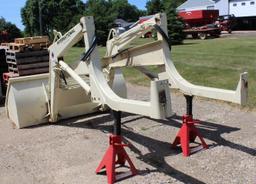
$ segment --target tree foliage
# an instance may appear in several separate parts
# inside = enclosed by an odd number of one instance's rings
[[[15,26],[17,25],[11,24],[13,23],[7,21],[2,17],[0,17],[0,33],[3,32],[7,32],[8,34],[8,40],[5,41],[13,41],[14,39],[22,36],[21,31]]]
[[[21,10],[21,15],[23,23],[25,27],[25,34],[31,36],[40,35],[40,11],[41,13],[42,30],[42,34],[51,36],[53,29],[55,29],[64,33],[79,22],[79,18],[85,15],[94,16],[96,27],[96,32],[99,44],[105,44],[108,34],[109,29],[113,27],[113,23],[115,19],[120,18],[130,22],[138,20],[139,16],[145,15],[145,11],[139,10],[136,6],[129,4],[128,0],[87,0],[85,4],[80,0],[27,0],[25,6]],[[168,22],[173,25],[168,27],[170,31],[170,36],[173,42],[180,42],[181,40],[179,36],[180,34],[180,25],[179,20],[175,18],[175,6],[183,0],[152,0],[147,2],[147,13],[150,14],[156,13],[160,11],[164,11],[168,12]]]
[[[165,6],[165,11],[167,15],[167,17],[168,25],[167,23],[169,37],[171,42],[171,44],[178,44],[183,43],[181,42],[185,39],[185,35],[183,32],[184,27],[184,23],[182,19],[181,18],[177,16],[176,8],[180,1],[176,0],[177,1],[173,0],[169,1],[165,1],[164,8]]]
[[[185,37],[184,33],[183,32],[184,24],[182,20],[177,15],[176,8],[186,0],[149,0],[146,5],[148,15],[149,14],[154,14],[160,12],[164,12],[167,14],[168,28],[168,33],[170,40],[171,44],[178,44],[182,43],[182,42]]]
[[[82,16],[84,9],[84,3],[80,0],[27,0],[25,6],[21,9],[21,13],[22,21],[25,27],[25,33],[30,36],[40,35],[40,20],[39,15],[41,11],[42,29],[42,34],[46,35],[50,35],[54,29],[64,32],[68,30],[74,25],[74,22],[78,22],[80,16]]]
[[[163,0],[150,0],[152,1],[148,1],[146,5],[147,13],[150,15],[157,13],[162,12],[164,11],[164,7]]]
[[[138,10],[136,6],[129,4],[127,0],[108,0],[110,1],[104,0],[88,0],[86,4],[85,14],[88,15],[94,16],[94,18],[96,26],[96,32],[98,40],[98,43],[105,45],[109,30],[113,27],[114,20],[118,18],[125,19],[123,20],[130,21],[136,21],[143,13],[142,11]]]
[[[94,18],[96,28],[96,32],[98,41],[98,43],[103,44],[106,40],[108,35],[108,31],[111,27],[115,19],[115,15],[111,10],[111,5],[108,1],[102,0],[88,0],[86,4],[85,14],[91,16],[95,17]]]
[[[21,13],[23,23],[25,26],[25,33],[31,36],[40,34],[40,26],[39,15],[40,9],[42,16],[42,30],[43,34],[50,35],[52,34],[53,29],[57,29],[58,31],[65,32],[79,22],[79,18],[84,15],[94,16],[96,27],[98,40],[100,44],[105,44],[109,29],[112,28],[113,23],[116,18],[120,18],[124,19],[128,21],[134,21],[138,19],[138,17],[145,12],[138,10],[136,6],[129,4],[128,0],[89,0],[84,3],[80,0],[27,0],[25,6],[22,8]]]
[[[112,0],[111,2],[110,0],[111,8],[111,13],[112,11],[115,15],[115,18],[120,18],[125,20],[129,22],[137,21],[140,16],[144,15],[144,12],[138,9],[136,6],[129,4],[128,0]]]

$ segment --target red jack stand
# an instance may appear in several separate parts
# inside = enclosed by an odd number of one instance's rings
[[[193,96],[191,96],[185,95],[186,100],[187,104],[187,115],[184,115],[182,118],[183,123],[181,128],[174,141],[172,145],[173,149],[174,148],[179,144],[181,144],[182,151],[184,156],[186,156],[186,157],[190,155],[190,148],[189,146],[190,142],[194,142],[197,136],[198,136],[202,144],[203,148],[208,149],[208,145],[205,142],[203,138],[197,129],[195,125],[195,123],[199,123],[199,121],[193,119],[192,110],[192,104]]]
[[[106,169],[106,173],[108,178],[108,184],[113,184],[115,181],[123,179],[137,174],[137,171],[131,160],[123,147],[128,146],[127,144],[122,144],[121,129],[121,112],[113,111],[114,120],[115,124],[114,129],[114,135],[109,136],[109,147],[104,156],[96,171],[97,175],[104,167]],[[116,165],[124,166],[126,161],[127,161],[130,167],[130,172],[126,173],[119,174],[117,175],[116,171],[115,173]]]

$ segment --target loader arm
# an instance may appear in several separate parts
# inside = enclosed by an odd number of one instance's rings
[[[98,54],[97,46],[95,48],[95,30],[93,17],[85,17],[80,20],[80,24],[77,25],[60,38],[49,48],[50,52],[50,63],[51,61],[50,70],[50,94],[51,116],[50,121],[56,122],[59,117],[59,97],[60,85],[59,87],[60,77],[59,72],[64,71],[70,75],[85,91],[86,95],[91,99],[92,103],[105,105],[115,110],[144,115],[150,117],[159,119],[169,117],[172,115],[170,96],[168,86],[168,80],[155,80],[151,82],[151,97],[149,102],[128,99],[120,96],[109,84],[104,75],[102,69],[102,64]],[[83,59],[89,72],[89,80],[88,82],[84,80],[69,66],[64,62],[63,57],[66,52],[69,49],[83,37],[84,39],[86,53],[90,53],[84,55]],[[155,18],[146,24],[143,24],[143,29],[139,26],[135,26],[136,31],[133,30],[132,37],[137,37],[141,31],[144,31],[156,23]],[[128,43],[125,41],[120,43],[120,47]],[[119,75],[116,72],[115,75]]]
[[[167,19],[165,14],[157,14],[151,17],[147,20],[141,23],[137,23],[137,25],[125,32],[119,35],[115,34],[113,38],[107,41],[107,54],[105,58],[106,67],[110,71],[117,68],[125,66],[129,66],[138,67],[145,66],[145,62],[148,65],[165,65],[165,72],[159,74],[159,78],[168,79],[171,86],[171,88],[179,89],[182,93],[193,96],[197,96],[209,98],[226,101],[242,105],[246,104],[248,96],[248,79],[247,72],[240,74],[240,78],[236,90],[229,90],[195,85],[191,83],[186,80],[180,75],[171,59],[171,55],[170,48],[168,41]],[[154,27],[154,25],[158,25],[157,35],[158,39],[155,43],[151,43],[133,48],[123,51],[122,49],[132,41],[148,31],[151,31]]]
[[[85,29],[86,25],[85,17],[82,17],[77,25],[70,29],[67,33],[63,35],[57,40],[49,47],[50,67],[49,85],[50,93],[50,121],[55,122],[58,120],[58,116],[59,108],[58,104],[60,100],[59,98],[60,78],[60,74],[61,70],[68,72],[73,79],[78,82],[83,80],[82,79],[78,74],[77,74],[67,65],[60,67],[59,61],[62,61],[65,54],[71,47],[77,43],[83,38],[86,31]],[[83,83],[83,86],[87,95],[89,95],[90,91],[90,87],[87,83]],[[89,41],[84,39],[85,43],[85,44],[89,45]]]
[[[171,101],[169,84],[179,89],[186,94],[200,96],[228,101],[236,103],[243,104],[247,98],[247,73],[242,74],[236,91],[193,85],[181,77],[170,58],[170,50],[166,38],[163,33],[167,33],[166,19],[165,14],[157,14],[137,23],[129,31],[120,35],[116,35],[108,41],[108,51],[106,56],[101,61],[97,49],[94,43],[95,37],[95,29],[93,17],[82,17],[79,23],[64,35],[59,34],[57,40],[50,46],[49,51],[50,58],[49,60],[50,74],[45,74],[15,78],[10,79],[8,85],[6,105],[8,116],[15,124],[17,128],[25,127],[48,122],[56,122],[61,119],[65,119],[100,111],[102,107],[107,106],[116,111],[121,111],[148,116],[156,119],[160,119],[172,116],[173,112],[171,106]],[[165,66],[166,71],[157,75],[153,75],[142,69],[141,71],[146,73],[151,78],[150,97],[150,101],[141,101],[128,99],[119,94],[124,88],[110,84],[103,72],[104,69],[114,71],[114,82],[117,78],[122,79],[121,67],[134,67],[149,66],[151,65],[160,65]],[[65,63],[64,56],[67,51],[81,39],[84,39],[86,53],[83,58],[84,62],[80,61],[79,65],[81,70],[77,71]],[[123,50],[127,44],[144,33],[153,29],[154,25],[161,26],[161,33],[158,31],[158,41],[133,48]],[[61,81],[61,73],[69,76],[68,80],[75,83],[66,84]]]
[[[141,20],[136,22],[135,24],[130,27],[132,28],[119,35],[116,33],[115,29],[111,29],[109,34],[106,46],[107,48],[106,56],[112,56],[118,53],[131,42],[135,39],[140,37],[148,32],[153,30],[154,29],[154,25],[159,24],[160,26],[161,14],[157,14],[155,15],[149,16],[144,19]]]
[[[50,46],[49,50],[50,74],[46,74],[42,75],[25,77],[10,80],[11,82],[8,91],[7,110],[9,118],[13,120],[17,128],[21,128],[47,122],[56,122],[60,120],[100,111],[107,107],[117,111],[121,111],[148,116],[152,118],[159,119],[170,117],[174,114],[171,107],[171,99],[168,80],[152,79],[150,90],[150,99],[147,101],[132,100],[120,95],[124,88],[110,84],[103,72],[102,64],[95,42],[95,29],[93,17],[82,17],[79,24],[78,24],[64,35],[58,34],[58,39],[56,36],[56,41]],[[64,57],[66,52],[75,44],[83,38],[85,45],[85,53],[82,58],[79,64],[81,70],[79,71],[69,66],[65,61]],[[116,84],[116,80],[122,78],[120,73],[115,69],[113,84]],[[62,82],[61,78],[65,79]],[[138,35],[134,35],[136,38]]]

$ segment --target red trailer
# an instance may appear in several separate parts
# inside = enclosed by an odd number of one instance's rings
[[[193,38],[198,38],[205,39],[209,36],[215,37],[219,37],[221,33],[221,31],[220,29],[215,23],[217,20],[219,16],[219,11],[217,10],[196,10],[192,11],[185,11],[179,12],[179,16],[184,20],[186,26],[185,27],[184,32],[188,35],[192,35]]]

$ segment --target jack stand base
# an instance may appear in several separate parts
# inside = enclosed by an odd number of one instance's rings
[[[122,144],[122,137],[118,135],[111,135],[109,138],[109,143],[110,145],[96,171],[97,175],[104,167],[106,169],[106,173],[108,178],[108,184],[113,184],[115,181],[123,179],[128,177],[133,176],[137,174],[137,171],[131,160],[126,152],[124,148],[124,146],[129,146],[125,144]],[[125,166],[125,162],[127,161],[130,167],[130,172],[127,174],[116,174],[115,169],[116,169],[116,165],[119,164],[121,166]],[[116,159],[117,157],[117,161]]]
[[[193,120],[192,116],[186,115],[185,114],[182,118],[183,122],[182,126],[173,143],[172,146],[174,148],[179,144],[181,144],[182,151],[184,156],[186,156],[186,157],[190,155],[190,148],[189,146],[190,142],[194,142],[197,136],[198,136],[202,144],[203,148],[208,149],[208,145],[205,142],[203,138],[199,132],[195,125],[195,123],[196,123],[200,122],[198,121]]]

